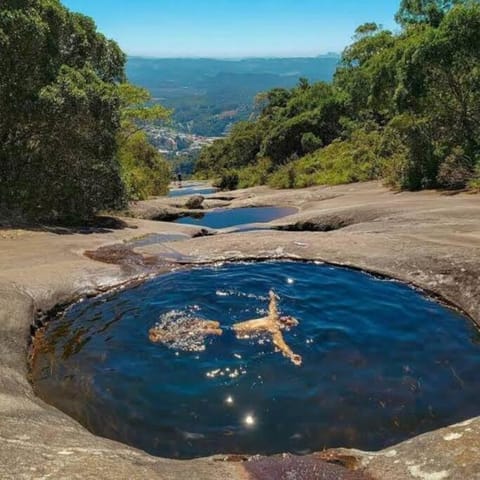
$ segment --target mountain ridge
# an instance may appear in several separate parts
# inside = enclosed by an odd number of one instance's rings
[[[253,111],[255,97],[258,93],[275,88],[292,88],[302,76],[312,82],[321,81],[331,81],[341,56],[334,53],[328,53],[313,57],[259,57],[236,59],[194,58],[162,58],[129,56],[127,66],[127,75],[130,81],[148,89],[156,101],[174,110],[173,119],[176,128],[181,131],[207,136],[219,136],[228,131],[232,124],[248,118]],[[227,111],[235,114],[224,115]]]

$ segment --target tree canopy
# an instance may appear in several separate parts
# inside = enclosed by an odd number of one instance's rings
[[[404,26],[411,24],[425,23],[436,27],[440,24],[444,16],[454,5],[466,2],[463,0],[401,0],[400,8],[395,17],[397,22]]]
[[[381,178],[400,188],[415,189],[435,187],[456,188],[478,183],[480,155],[480,5],[479,1],[402,0],[397,18],[403,29],[396,34],[374,23],[367,23],[357,28],[351,45],[344,50],[333,84],[318,83],[311,85],[303,81],[293,90],[275,89],[258,96],[256,117],[234,129],[228,137],[202,150],[196,174],[217,177],[228,176],[229,182],[244,186],[265,182],[282,187],[301,186],[317,183],[334,183]]]
[[[117,139],[119,149],[118,154],[122,179],[126,188],[128,198],[132,200],[142,200],[154,195],[162,195],[167,193],[171,175],[170,166],[158,152],[154,146],[149,143],[147,136],[143,131],[143,127],[150,122],[166,121],[170,118],[171,112],[162,106],[157,104],[151,105],[151,95],[147,90],[127,83],[119,84],[120,106],[120,128]]]
[[[145,121],[168,115],[164,108],[145,106],[148,94],[125,83],[125,56],[116,43],[106,38],[98,32],[92,19],[68,10],[57,0],[2,0],[0,9],[0,212],[11,217],[41,219],[72,219],[90,216],[99,210],[123,207],[127,198],[122,169],[119,163],[119,135],[127,122]],[[126,101],[126,92],[137,96]]]

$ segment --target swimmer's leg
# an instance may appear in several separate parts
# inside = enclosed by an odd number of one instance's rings
[[[185,333],[188,335],[206,336],[211,335],[222,335],[223,331],[221,328],[220,323],[216,321],[210,321],[195,319],[190,322],[187,330]],[[181,334],[181,332],[178,333]]]
[[[165,342],[170,340],[170,335],[167,334],[159,328],[158,327],[154,327],[149,330],[148,336],[150,341],[154,343],[156,343]]]
[[[269,317],[273,319],[277,320],[279,316],[278,311],[277,302],[279,298],[272,289],[271,291],[270,289],[269,295],[270,299],[269,308]]]

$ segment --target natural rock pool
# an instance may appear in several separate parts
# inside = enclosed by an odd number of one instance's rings
[[[74,304],[38,334],[31,375],[37,395],[72,416],[96,434],[122,441],[158,455],[177,458],[199,457],[219,453],[268,454],[286,452],[305,453],[338,446],[377,450],[408,438],[479,414],[478,392],[480,388],[480,335],[466,317],[429,299],[408,286],[355,271],[316,263],[267,262],[230,264],[195,268],[161,276],[135,287],[111,293]],[[300,324],[283,333],[286,343],[304,359],[301,368],[275,351],[268,335],[238,340],[230,327],[236,322],[266,315],[269,291],[272,287],[280,297],[279,312],[296,317]],[[168,345],[150,343],[147,331],[158,322],[180,326],[186,317],[220,321],[224,334],[203,339],[185,337]]]
[[[197,186],[190,186],[192,187],[187,187],[171,189],[168,195],[170,197],[177,197],[193,195],[208,195],[216,193],[218,190],[217,188],[209,187],[204,188]]]
[[[196,212],[190,216],[183,217],[175,221],[175,223],[201,226],[216,229],[226,228],[236,226],[257,223],[266,223],[279,218],[291,215],[297,212],[297,208],[279,207],[245,207],[247,208],[223,209],[217,209],[210,212],[200,213]]]

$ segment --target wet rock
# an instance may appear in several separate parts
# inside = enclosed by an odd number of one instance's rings
[[[185,215],[183,211],[178,209],[170,209],[166,208],[160,210],[153,213],[147,218],[154,221],[172,222],[180,218]]]
[[[351,225],[354,223],[354,219],[338,216],[331,216],[331,217],[315,219],[315,218],[307,220],[300,220],[292,224],[283,226],[275,227],[279,230],[290,231],[299,231],[322,232],[328,232],[341,229]]]
[[[373,478],[358,471],[352,471],[340,465],[326,462],[313,455],[301,457],[290,455],[282,455],[284,456],[254,459],[244,464],[246,471],[249,473],[252,480],[289,480],[293,479],[304,480],[371,480]]]
[[[235,196],[216,195],[211,195],[209,198],[209,200],[215,201],[219,201],[230,202],[234,200],[235,200]]]
[[[96,261],[109,264],[119,265],[129,270],[147,270],[156,267],[164,266],[168,264],[168,262],[162,261],[162,259],[156,256],[151,256],[143,255],[134,251],[131,247],[123,244],[116,244],[99,248],[100,249],[85,252],[85,256]]]
[[[216,234],[217,233],[213,230],[205,228],[202,228],[196,233],[191,237],[193,238],[197,238],[209,236],[212,236]]]

